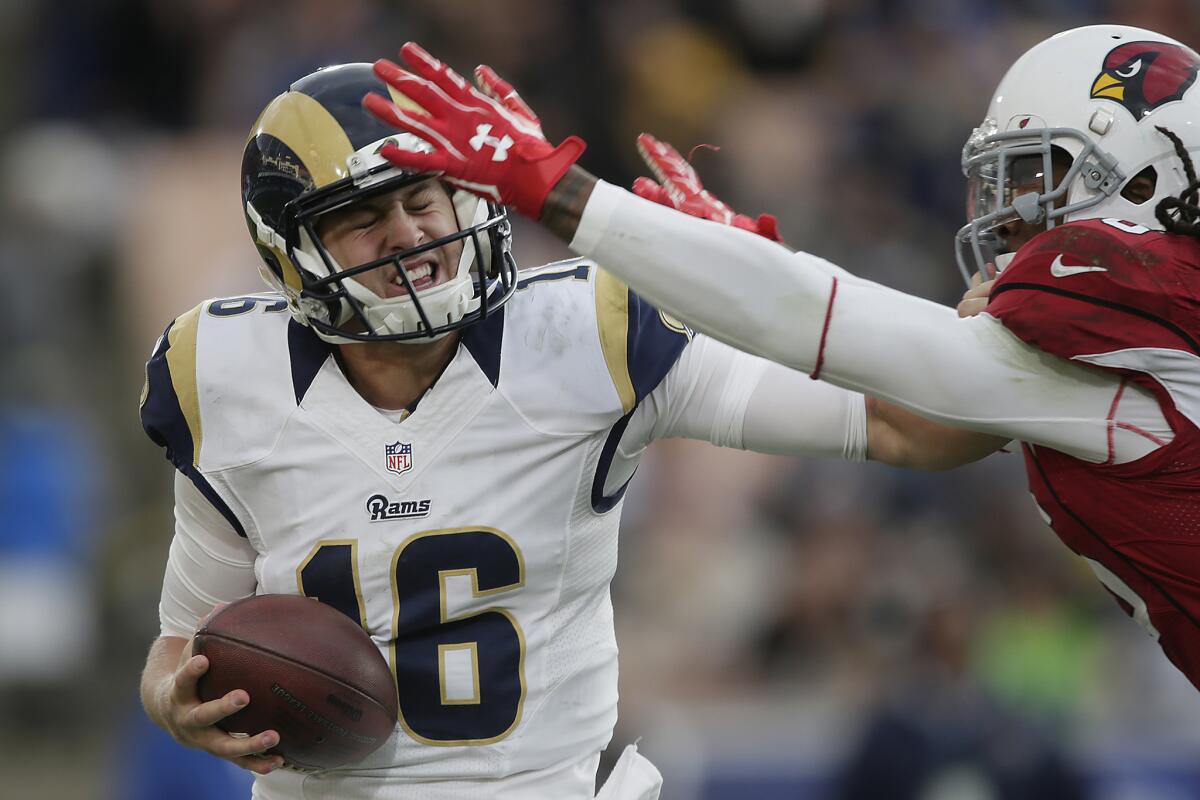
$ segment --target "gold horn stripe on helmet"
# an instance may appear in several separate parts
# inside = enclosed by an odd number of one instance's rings
[[[284,282],[288,287],[293,289],[298,292],[303,289],[303,283],[298,270],[286,253],[282,252],[279,248],[271,245],[263,245],[274,254],[279,264]]]
[[[426,110],[410,98],[402,93],[390,84],[386,84],[392,102],[401,109],[415,111],[422,114],[427,114]]]
[[[297,91],[289,91],[275,99],[261,115],[252,132],[252,136],[265,134],[276,138],[294,152],[308,171],[317,187],[325,186],[350,175],[346,161],[354,151],[349,137],[335,118],[324,106],[308,95]]]

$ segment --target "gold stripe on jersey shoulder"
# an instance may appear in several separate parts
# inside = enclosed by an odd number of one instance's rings
[[[201,304],[176,319],[168,335],[168,346],[166,357],[172,385],[191,435],[193,447],[193,466],[198,466],[202,440],[202,433],[196,372],[197,332],[201,308],[205,304]]]
[[[628,362],[629,291],[627,286],[602,267],[596,274],[595,296],[597,325],[603,354],[624,413],[631,411],[637,402]]]

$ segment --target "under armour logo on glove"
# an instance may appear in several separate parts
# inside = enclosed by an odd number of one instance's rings
[[[385,146],[380,154],[397,167],[424,173],[440,173],[451,184],[488,199],[513,206],[528,217],[540,218],[547,195],[582,153],[586,145],[578,137],[569,137],[555,148],[544,137],[538,118],[510,86],[485,65],[476,69],[477,89],[413,42],[403,46],[401,53],[412,72],[384,59],[375,63],[375,74],[424,110],[401,107],[381,94],[371,93],[362,100],[365,107],[382,122],[413,134],[429,144],[429,153]]]
[[[505,135],[501,138],[491,137],[492,124],[480,124],[476,130],[476,135],[469,140],[470,146],[477,152],[481,150],[484,145],[491,145],[494,149],[492,161],[504,161],[507,157],[507,151],[514,143],[510,136]]]

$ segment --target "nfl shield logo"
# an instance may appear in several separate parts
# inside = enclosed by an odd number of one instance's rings
[[[412,445],[398,441],[392,444],[385,445],[385,458],[387,470],[398,475],[405,473],[412,468]]]

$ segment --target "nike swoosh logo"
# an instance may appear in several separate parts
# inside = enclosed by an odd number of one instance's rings
[[[1053,261],[1050,268],[1050,273],[1055,277],[1060,278],[1090,272],[1100,272],[1107,271],[1107,268],[1088,265],[1072,265],[1068,266],[1063,264],[1063,254],[1059,254]]]

